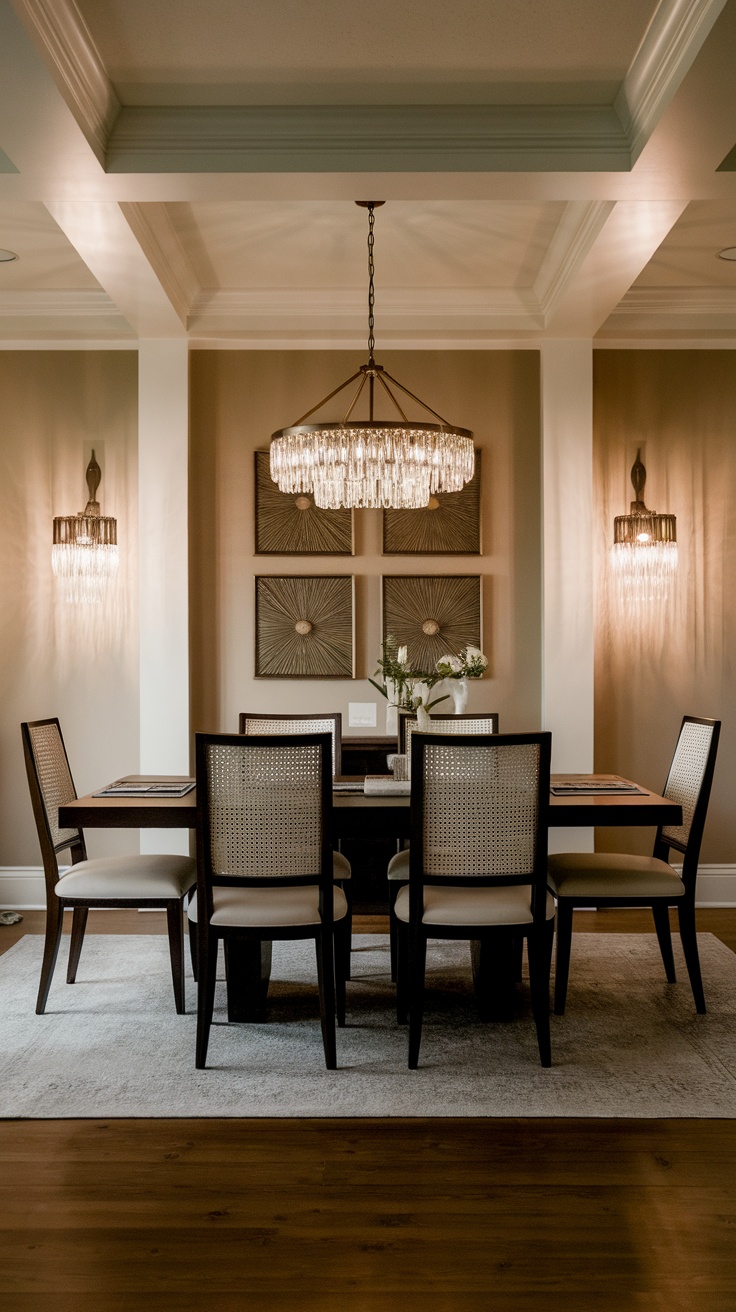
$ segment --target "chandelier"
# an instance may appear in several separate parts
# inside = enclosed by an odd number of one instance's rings
[[[93,451],[85,473],[89,497],[84,510],[73,516],[56,516],[53,521],[52,567],[55,576],[59,579],[64,600],[69,603],[99,604],[109,581],[116,575],[118,567],[117,523],[115,518],[101,515],[96,495],[101,479],[101,470]]]
[[[368,362],[292,425],[272,434],[269,472],[283,493],[312,495],[316,506],[324,509],[357,508],[391,508],[412,509],[426,507],[434,493],[459,491],[474,475],[474,451],[471,431],[450,426],[439,414],[389,374],[374,358],[374,209],[385,202],[355,202],[368,210]],[[358,384],[341,421],[308,425],[306,421],[352,384]],[[396,396],[396,389],[439,423],[410,420]],[[375,398],[388,399],[401,422],[388,422],[374,416]],[[368,421],[352,419],[362,393],[367,390]]]
[[[625,603],[629,601],[642,602],[666,600],[670,583],[677,569],[678,553],[676,538],[676,516],[669,514],[657,514],[646,507],[643,498],[646,470],[640,458],[640,448],[630,474],[636,498],[630,505],[630,514],[614,517],[614,543],[611,550],[612,565],[618,581],[620,599]]]

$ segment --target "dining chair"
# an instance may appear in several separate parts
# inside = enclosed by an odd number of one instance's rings
[[[557,936],[554,1011],[561,1015],[565,1011],[575,907],[651,907],[667,981],[676,982],[669,915],[669,907],[677,907],[681,942],[697,1012],[702,1014],[706,1010],[696,935],[695,896],[699,856],[715,765],[721,721],[684,716],[662,796],[682,805],[683,825],[658,827],[651,857],[611,853],[558,853],[549,858],[549,887],[557,900]],[[670,849],[682,854],[682,875],[669,862]]]
[[[294,735],[330,732],[332,745],[332,774],[337,777],[341,772],[342,714],[338,712],[320,713],[288,714],[241,712],[239,716],[239,732],[246,735],[273,734]],[[348,924],[346,933],[337,940],[338,969],[345,980],[350,979],[351,969],[352,908],[350,893],[351,866],[347,858],[340,852],[338,843],[334,862],[335,880],[345,893],[348,904],[347,920]],[[193,951],[193,959],[197,954]]]
[[[330,732],[332,741],[332,768],[333,776],[339,776],[341,771],[342,714],[338,712],[293,714],[241,712],[239,716],[239,733],[248,735],[277,734],[291,735]]]
[[[341,888],[335,886],[334,854],[330,846],[330,815],[332,803],[332,755],[330,734],[271,735],[196,734],[197,821],[197,890],[187,912],[196,925],[198,970],[197,1069],[205,1068],[213,1013],[219,940],[224,940],[226,951],[237,952],[238,945],[311,938],[315,940],[322,1035],[326,1068],[336,1068],[335,1015],[342,1026],[345,1019],[345,980],[335,971],[334,942],[346,925],[347,901]]]
[[[449,734],[495,734],[499,732],[499,715],[495,711],[481,714],[437,715],[431,717],[431,732]],[[394,911],[395,902],[401,885],[409,881],[409,848],[405,847],[396,853],[389,863],[387,875],[389,883],[389,920],[391,979],[396,981],[397,953],[397,927]],[[404,713],[399,716],[399,751],[408,755],[409,767],[411,762],[411,745],[413,734],[418,731],[417,716]]]
[[[411,831],[409,882],[399,892],[394,909],[398,923],[397,1017],[409,1023],[409,1068],[417,1068],[421,1041],[427,939],[463,939],[479,943],[491,951],[510,939],[527,939],[532,1008],[542,1066],[550,1066],[549,984],[554,922],[554,902],[547,892],[547,841],[551,736],[547,733],[448,737],[444,735],[416,734],[412,740]]]
[[[46,920],[45,941],[36,1013],[44,1014],[60,945],[65,908],[73,911],[71,939],[66,979],[68,984],[75,984],[89,908],[165,909],[176,1010],[180,1015],[185,1012],[183,933],[183,896],[195,885],[196,865],[192,858],[172,854],[134,855],[88,859],[83,830],[76,828],[59,829],[58,808],[77,797],[58,718],[22,723],[21,728],[28,782],[43,862],[46,887]],[[59,854],[69,849],[71,867],[62,873],[59,867]]]

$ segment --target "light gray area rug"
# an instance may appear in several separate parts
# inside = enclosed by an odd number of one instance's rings
[[[323,1066],[312,943],[275,945],[269,1024],[226,1024],[224,986],[219,984],[207,1071],[194,1070],[196,986],[187,979],[188,1015],[175,1015],[166,940],[155,936],[87,936],[75,986],[65,985],[66,947],[62,950],[45,1017],[34,1015],[43,938],[28,935],[0,958],[0,1115],[7,1117],[295,1117],[418,1116],[733,1117],[736,1113],[736,956],[710,934],[700,938],[708,1015],[696,1016],[682,958],[678,957],[678,985],[666,985],[654,935],[575,935],[567,1015],[552,1019],[553,1068],[541,1069],[526,987],[520,986],[519,1017],[509,1023],[481,1023],[474,1005],[467,944],[431,943],[428,956],[428,991],[420,1069],[407,1070],[407,1031],[396,1026],[386,937],[356,936],[348,1004],[348,1027],[338,1031],[338,1072],[327,1072]]]

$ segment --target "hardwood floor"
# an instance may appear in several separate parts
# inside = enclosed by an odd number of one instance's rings
[[[4,1312],[115,1312],[128,1308],[172,1312],[284,1312],[295,1307],[310,1312],[484,1312],[488,1309],[582,1312],[734,1312],[736,1300],[736,1123],[725,1121],[506,1120],[38,1121],[0,1122],[0,1309]],[[163,933],[162,915],[104,911],[90,916],[90,933]],[[578,913],[578,927],[592,932],[651,932],[647,915],[629,911]],[[736,911],[701,912],[698,924],[736,950]],[[41,913],[27,913],[22,926],[0,929],[0,952],[24,932],[40,932]],[[374,920],[355,927],[363,931],[384,928]]]

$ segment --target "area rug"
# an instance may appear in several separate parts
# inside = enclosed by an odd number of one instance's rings
[[[196,987],[187,979],[188,1015],[174,1012],[166,939],[155,936],[87,936],[75,986],[64,984],[65,961],[60,959],[44,1017],[33,1014],[43,945],[41,936],[26,936],[0,958],[0,1115],[7,1117],[555,1117],[731,1117],[736,1115],[736,956],[710,934],[700,938],[708,1014],[696,1015],[682,960],[678,955],[678,985],[666,984],[654,935],[577,934],[574,939],[567,1014],[552,1018],[552,1069],[541,1069],[526,985],[520,985],[518,1017],[507,1023],[481,1023],[474,1002],[467,944],[433,942],[429,947],[425,1022],[419,1070],[407,1069],[407,1033],[396,1025],[386,937],[355,936],[346,1028],[338,1031],[338,1071],[328,1073],[323,1066],[312,943],[275,945],[268,1024],[226,1024],[224,984],[219,985],[207,1070],[194,1070]]]

